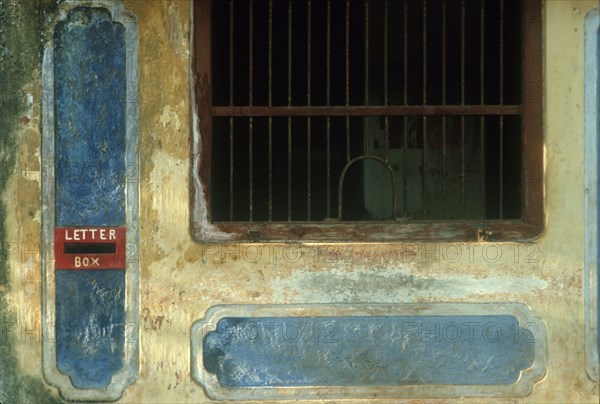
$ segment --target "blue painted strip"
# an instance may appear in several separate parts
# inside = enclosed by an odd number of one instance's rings
[[[517,382],[521,370],[530,368],[535,358],[535,328],[520,328],[516,318],[508,315],[488,316],[385,316],[363,317],[298,317],[224,318],[219,321],[216,331],[208,333],[203,340],[203,363],[206,370],[216,375],[221,385],[227,387],[329,386],[387,386],[437,384],[465,385],[469,384],[492,385],[505,385]]]
[[[56,342],[57,366],[60,371],[70,376],[74,386],[80,388],[102,388],[108,386],[113,375],[124,366],[124,346],[126,333],[125,314],[125,270],[85,270],[81,271],[59,270],[56,274]]]
[[[125,28],[120,24],[112,21],[108,10],[101,8],[79,7],[70,11],[66,21],[58,23],[54,31],[55,115],[56,119],[55,136],[56,226],[125,226],[125,158],[126,64]],[[101,270],[69,271],[56,270],[56,358],[58,370],[70,376],[73,386],[83,389],[108,387],[113,375],[124,367],[125,319],[125,271],[102,268]]]
[[[54,37],[55,63],[55,83],[56,133],[55,138],[56,226],[120,226],[125,224],[125,110],[126,106],[125,33],[122,25],[111,20],[109,12],[105,9],[80,7],[72,10],[67,20],[57,24]]]

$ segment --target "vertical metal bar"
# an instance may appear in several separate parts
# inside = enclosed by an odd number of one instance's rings
[[[291,106],[292,100],[292,27],[292,5],[291,0],[288,0],[288,90],[288,106]],[[292,209],[292,136],[291,117],[287,117],[288,133],[288,182],[288,221],[291,221]]]
[[[365,57],[364,61],[365,77],[364,85],[365,87],[365,95],[364,97],[365,105],[369,105],[369,1],[364,1],[364,36],[365,40],[364,49]]]
[[[423,98],[423,105],[427,105],[427,1],[423,0],[422,30],[423,40],[422,54],[423,72],[422,70],[423,78],[422,88]],[[426,189],[427,183],[427,146],[427,116],[423,114],[423,131],[422,135],[423,139],[423,149],[422,156],[423,162],[422,183],[423,212],[424,210],[426,218],[429,212],[427,204],[427,193]]]
[[[272,204],[273,191],[272,178],[273,174],[272,159],[273,155],[272,132],[272,118],[270,115],[268,118],[268,221],[272,221],[272,214],[273,202]],[[272,17],[273,5],[272,0],[269,0],[268,5],[269,9],[268,10],[268,107],[272,106],[272,36],[273,32],[272,25]]]
[[[388,35],[389,25],[388,27],[389,19],[389,4],[387,0],[384,4],[384,45],[383,43],[384,51],[383,57],[384,79],[384,105],[388,105],[389,100],[388,81]],[[389,160],[389,118],[387,115],[384,117],[385,133],[385,161],[388,162]]]
[[[484,106],[485,100],[485,22],[485,0],[481,0],[480,3],[480,104]],[[485,195],[485,117],[483,114],[480,118],[480,217],[481,219],[485,218],[485,208],[486,206]]]
[[[253,106],[253,0],[249,0],[249,105]],[[253,117],[249,116],[249,165],[248,169],[249,173],[249,221],[253,221]]]
[[[364,82],[365,94],[363,98],[364,105],[369,105],[369,2],[365,1],[365,6],[364,10],[365,16],[365,30],[364,34],[365,42],[364,46],[365,46],[364,52],[365,58],[365,62],[364,66],[365,72]],[[365,154],[368,155],[371,153],[371,146],[368,140],[369,126],[369,120],[374,118],[368,117],[363,117],[363,124],[364,142]]]
[[[465,105],[465,0],[461,0],[461,105]],[[461,217],[465,217],[465,116],[461,114]]]
[[[504,100],[503,94],[504,80],[504,37],[503,33],[504,25],[504,0],[500,0],[500,28],[499,36],[500,40],[499,49],[500,54],[499,61],[499,104],[503,106]],[[499,218],[503,219],[503,156],[504,124],[503,115],[501,115],[499,119],[499,174]]]
[[[408,105],[408,92],[407,88],[408,84],[408,1],[405,1],[403,6],[403,85],[403,101],[404,105]],[[408,132],[407,128],[408,122],[406,114],[403,118],[403,199],[403,216],[408,217],[408,199],[407,195],[408,191]]]
[[[326,208],[327,218],[331,218],[331,187],[330,180],[331,175],[330,168],[331,159],[330,130],[330,117],[327,115],[326,122],[326,196]],[[331,2],[328,0],[327,5],[327,16],[326,61],[326,105],[330,107],[330,86],[331,74],[330,70],[331,60]]]
[[[311,16],[312,10],[312,4],[311,0],[308,0],[307,5],[307,85],[307,105],[310,106],[312,101],[311,98],[311,65],[312,61],[311,54],[312,26],[312,20]],[[311,221],[311,118],[309,115],[307,118],[307,220]]]
[[[460,71],[461,76],[460,83],[461,88],[460,89],[461,105],[465,105],[465,0],[461,0],[460,5],[460,31],[461,35],[460,58],[461,58]]]
[[[442,1],[442,29],[441,33],[442,51],[442,104],[446,105],[446,41],[447,19],[447,4],[445,0]],[[447,117],[444,115],[442,118],[442,192],[442,206],[441,210],[442,218],[445,218],[446,202],[446,172],[447,168],[446,165],[447,155],[446,132]]]
[[[234,86],[234,54],[233,50],[234,42],[234,4],[233,0],[230,0],[229,5],[230,12],[229,25],[229,102],[230,106],[233,106]],[[234,178],[234,155],[233,151],[234,147],[234,121],[233,117],[229,117],[229,162],[230,160],[229,169],[229,220],[233,222],[234,200],[234,188],[233,184]]]
[[[229,136],[229,157],[230,161],[229,168],[229,199],[230,197],[229,206],[229,220],[231,221],[233,220],[234,202],[234,185],[233,187],[234,178],[234,121],[233,117],[229,117],[229,129],[230,127]]]
[[[350,43],[349,45],[350,38],[349,34],[350,30],[350,21],[349,4],[349,0],[346,0],[345,7],[345,105],[349,107],[350,83],[350,68],[349,53]],[[350,160],[350,117],[346,115],[345,119],[346,137],[346,161],[349,162]]]
[[[423,77],[422,87],[423,99],[423,105],[427,105],[427,0],[422,0],[422,34],[423,38],[422,49],[422,57],[423,71],[422,69]]]
[[[461,127],[460,131],[461,139],[461,203],[460,207],[461,217],[464,218],[465,212],[465,181],[465,158],[466,160],[465,151],[465,116],[461,114],[460,121]]]

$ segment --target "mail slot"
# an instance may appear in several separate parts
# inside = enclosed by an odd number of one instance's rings
[[[54,247],[55,269],[126,269],[126,227],[56,227],[54,235]]]

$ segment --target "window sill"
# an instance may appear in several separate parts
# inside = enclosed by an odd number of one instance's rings
[[[456,222],[442,221],[414,221],[408,222],[399,220],[395,223],[385,222],[349,222],[341,223],[305,222],[301,223],[245,222],[228,222],[208,223],[197,222],[192,224],[192,236],[194,240],[201,243],[224,242],[240,243],[247,242],[279,242],[324,243],[382,242],[510,242],[531,241],[539,237],[543,230],[543,226],[526,223],[522,221],[494,220],[481,221],[476,220]]]

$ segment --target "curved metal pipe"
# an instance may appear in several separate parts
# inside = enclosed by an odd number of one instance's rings
[[[338,185],[338,215],[337,220],[342,221],[343,198],[343,185],[346,174],[351,165],[358,161],[365,160],[373,160],[378,162],[382,164],[389,172],[392,184],[392,216],[394,221],[397,217],[396,212],[397,209],[396,204],[396,181],[394,172],[391,166],[383,159],[379,157],[375,156],[362,155],[354,158],[347,163],[341,173]]]

